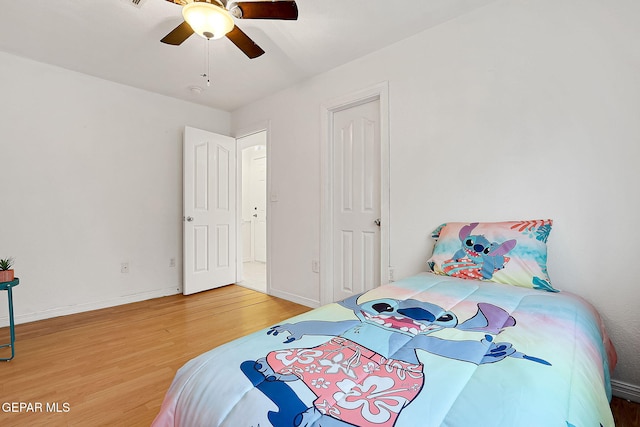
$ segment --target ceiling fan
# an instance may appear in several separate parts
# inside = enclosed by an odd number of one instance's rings
[[[297,6],[294,0],[260,1],[206,0],[166,0],[184,7],[182,13],[185,20],[160,41],[166,44],[179,45],[195,33],[207,39],[217,39],[225,36],[230,40],[251,59],[255,58],[263,54],[264,50],[260,47],[236,25],[233,18],[242,19],[263,19],[296,20],[298,16]]]

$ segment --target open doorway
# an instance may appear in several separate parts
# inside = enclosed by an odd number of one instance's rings
[[[262,292],[267,294],[267,154],[267,131],[261,131],[237,139],[239,150],[239,160],[241,167],[240,228],[242,267],[240,285]]]

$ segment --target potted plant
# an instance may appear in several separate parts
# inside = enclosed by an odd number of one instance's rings
[[[14,262],[14,258],[8,257],[10,258],[4,258],[0,259],[0,282],[8,282],[14,280],[14,271],[12,268]]]

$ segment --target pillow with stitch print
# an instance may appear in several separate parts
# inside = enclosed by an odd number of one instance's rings
[[[547,240],[551,230],[553,221],[549,220],[510,221],[500,222],[446,223],[434,230],[433,237],[436,241],[432,255],[428,262],[429,267],[434,273],[466,279],[482,280],[554,292],[559,292],[551,286],[547,270]]]

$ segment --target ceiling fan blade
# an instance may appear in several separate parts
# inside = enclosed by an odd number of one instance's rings
[[[236,26],[225,36],[230,40],[243,52],[251,59],[258,57],[265,53],[263,49],[258,46],[254,41],[241,30]]]
[[[241,12],[238,18],[247,19],[268,19],[291,20],[297,20],[298,16],[298,10],[295,1],[250,1],[246,2],[238,2],[232,5],[239,8]]]
[[[194,32],[188,23],[183,21],[183,22],[168,34],[161,40],[162,43],[174,45],[179,45],[181,44],[194,33]]]

